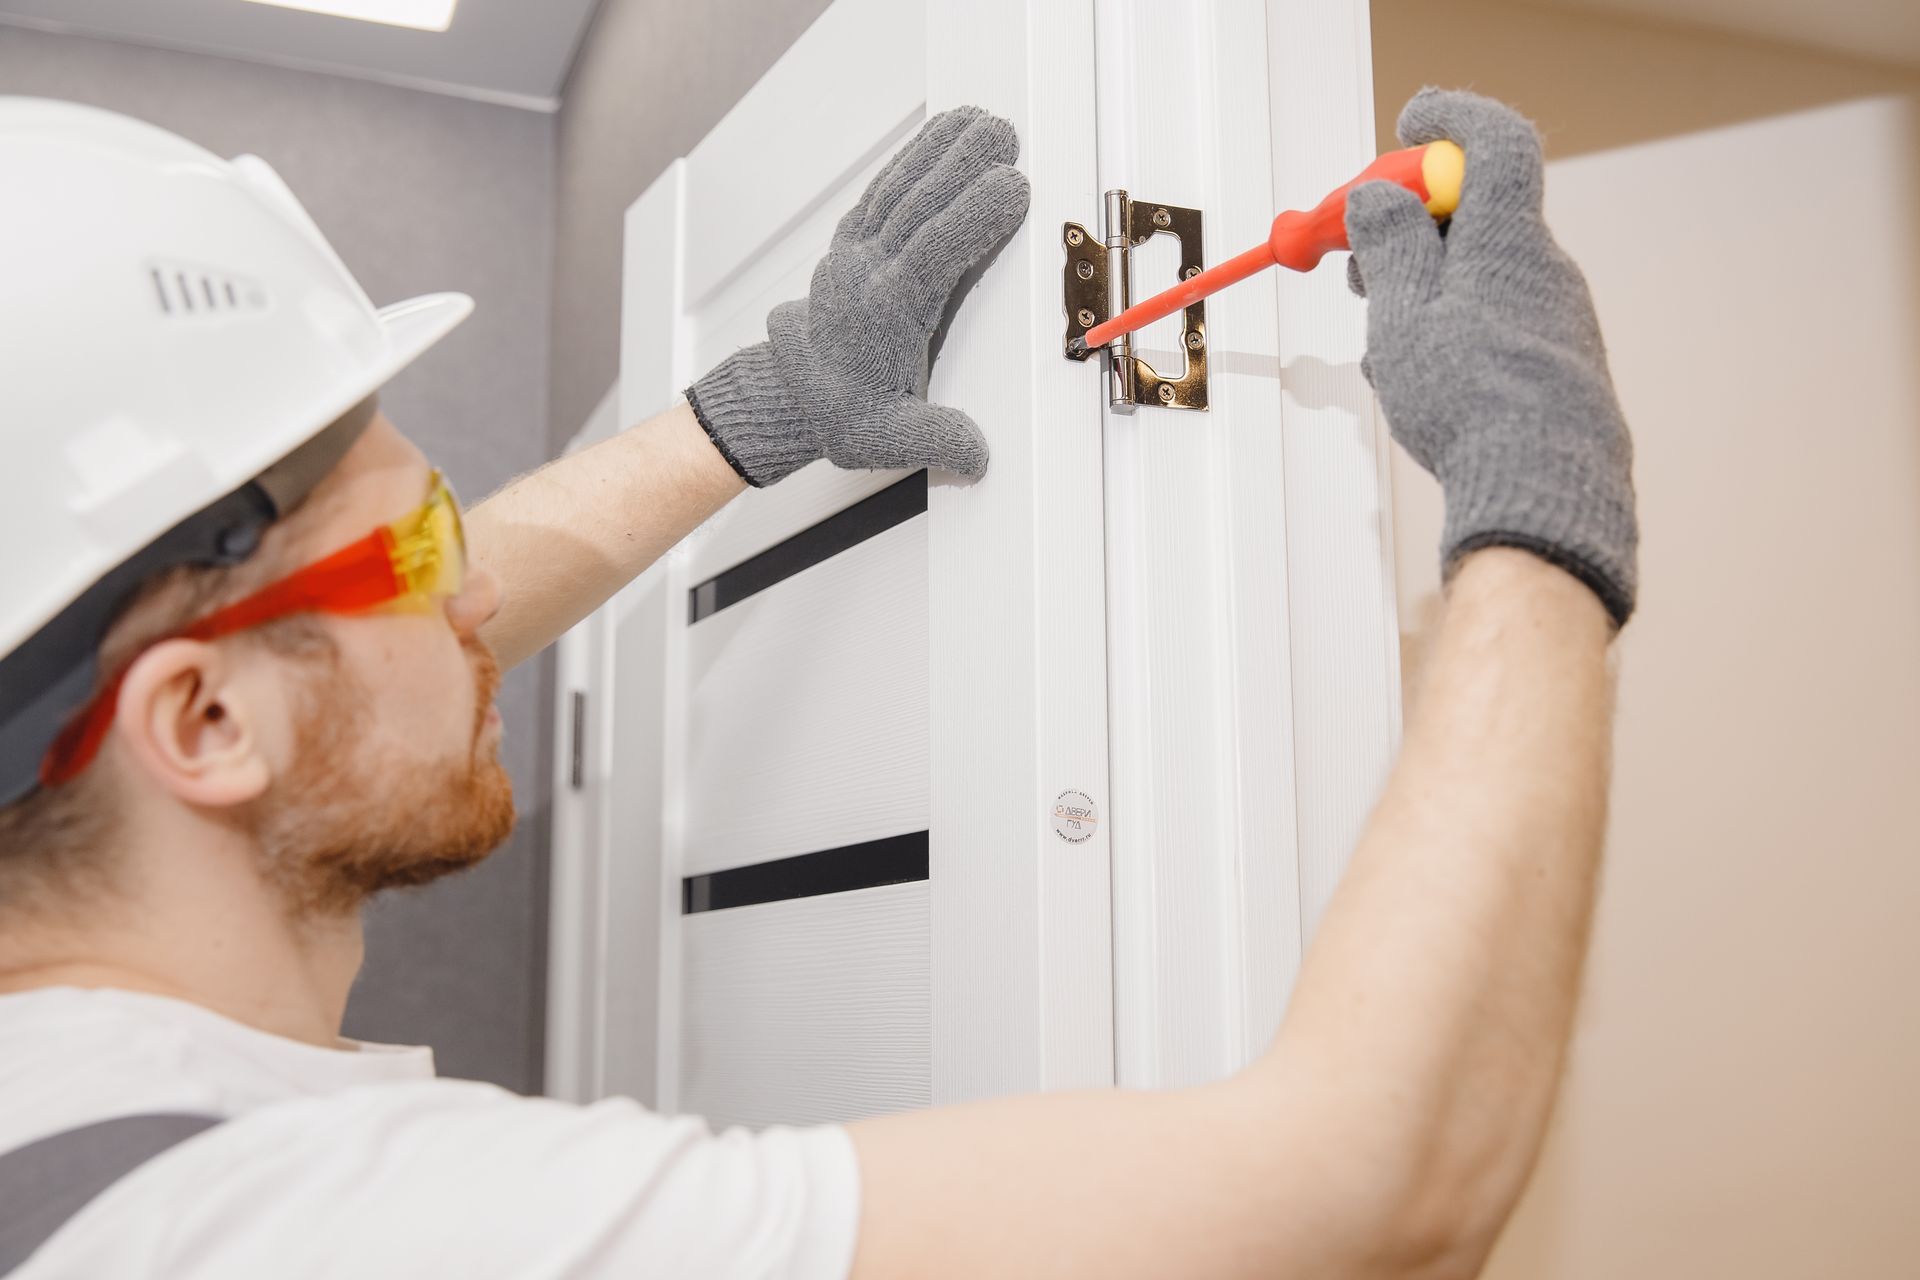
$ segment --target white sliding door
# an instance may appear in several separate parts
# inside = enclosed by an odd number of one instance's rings
[[[556,839],[593,845],[591,857],[556,851],[554,1050],[569,1097],[619,1092],[725,1123],[814,1122],[1018,1090],[1194,1080],[1227,1072],[1272,1030],[1312,921],[1382,773],[1396,725],[1394,640],[1379,431],[1356,370],[1362,314],[1337,277],[1254,282],[1210,304],[1211,410],[1110,412],[1100,363],[1063,359],[1063,221],[1098,224],[1103,188],[1202,209],[1210,262],[1260,239],[1278,193],[1297,202],[1360,167],[1369,135],[1364,4],[1228,0],[839,0],[703,142],[628,211],[619,421],[632,424],[667,406],[699,372],[762,336],[771,305],[801,295],[839,215],[929,112],[972,101],[1014,119],[1034,192],[1033,216],[970,295],[943,340],[930,394],[975,415],[994,451],[985,479],[809,468],[774,489],[746,494],[573,635],[562,657],[560,769],[567,772],[573,678],[585,681],[588,815],[556,809]],[[1174,277],[1153,241],[1136,252],[1140,296]],[[1159,368],[1180,365],[1148,335],[1141,347]]]

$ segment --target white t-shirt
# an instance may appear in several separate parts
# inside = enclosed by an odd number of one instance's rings
[[[10,1280],[178,1278],[415,1277],[797,1277],[844,1277],[851,1267],[858,1213],[858,1174],[851,1143],[839,1128],[711,1134],[699,1120],[663,1118],[621,1098],[586,1106],[519,1097],[492,1085],[434,1078],[430,1050],[369,1045],[330,1050],[260,1032],[188,1002],[122,991],[51,988],[0,996],[0,1152],[54,1133],[123,1114],[178,1112],[234,1117],[150,1161],[100,1195],[51,1238]]]

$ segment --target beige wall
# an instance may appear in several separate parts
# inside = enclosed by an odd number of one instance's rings
[[[1489,3],[1375,0],[1375,44],[1382,121],[1422,82],[1468,85],[1510,100],[1542,121],[1550,144],[1549,221],[1590,277],[1635,441],[1644,538],[1642,610],[1621,641],[1621,701],[1609,860],[1583,1015],[1559,1117],[1538,1175],[1488,1274],[1503,1280],[1920,1276],[1920,1216],[1911,1205],[1920,1136],[1920,696],[1920,78],[1778,46]],[[1404,620],[1431,616],[1439,493],[1402,455],[1394,472]]]

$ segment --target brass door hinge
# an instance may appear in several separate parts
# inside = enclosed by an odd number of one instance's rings
[[[1198,276],[1204,264],[1202,215],[1199,210],[1130,198],[1124,189],[1105,193],[1104,235],[1097,239],[1082,224],[1064,223],[1063,242],[1067,255],[1063,294],[1067,326],[1063,341],[1067,358],[1084,361],[1094,353],[1083,346],[1076,350],[1074,341],[1132,304],[1134,290],[1129,252],[1157,234],[1173,235],[1180,241],[1180,277]],[[1185,307],[1180,341],[1185,357],[1185,372],[1174,378],[1161,373],[1133,354],[1132,334],[1104,346],[1109,404],[1118,412],[1129,413],[1140,404],[1199,410],[1208,408],[1205,307],[1202,300]]]

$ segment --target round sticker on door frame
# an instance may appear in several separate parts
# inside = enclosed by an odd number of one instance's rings
[[[1059,794],[1052,807],[1051,819],[1054,832],[1062,840],[1071,844],[1082,844],[1098,833],[1099,817],[1097,806],[1091,797],[1082,791],[1070,789]]]

